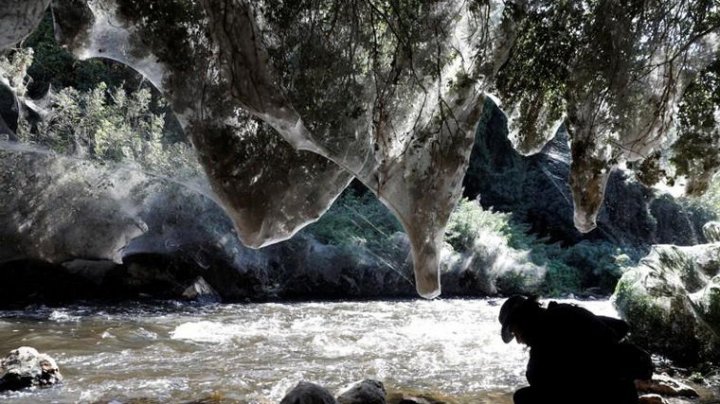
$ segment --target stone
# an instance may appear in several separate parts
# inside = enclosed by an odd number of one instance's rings
[[[337,404],[337,402],[330,392],[325,388],[316,384],[304,381],[301,381],[291,390],[287,393],[285,397],[281,400],[280,404]]]
[[[702,229],[704,235],[709,242],[720,242],[720,222],[716,221],[712,221],[705,224]]]
[[[668,401],[661,396],[657,394],[644,394],[640,396],[639,397],[639,404],[668,404]]]
[[[628,269],[621,277],[611,298],[622,317],[627,321],[635,342],[682,364],[694,364],[704,361],[717,361],[720,357],[720,282],[720,242],[686,247],[667,245],[655,245],[649,254],[636,266]]]
[[[0,391],[7,390],[18,390],[30,387],[47,387],[61,383],[63,378],[55,361],[49,355],[39,353],[35,348],[29,347],[20,347],[9,352],[9,355],[0,361]]]
[[[195,279],[195,281],[183,291],[182,296],[186,299],[204,303],[210,303],[219,302],[220,298],[217,292],[205,280],[201,275]]]
[[[697,391],[691,387],[677,380],[670,377],[666,374],[654,374],[651,380],[636,380],[636,386],[637,390],[643,393],[651,393],[651,395],[657,395],[673,397],[680,397],[695,398],[700,396]]]
[[[342,392],[337,398],[338,404],[386,404],[386,392],[383,383],[379,381],[370,379],[366,379],[350,386]]]
[[[403,390],[390,391],[387,396],[387,400],[388,404],[458,404],[452,397],[446,396],[443,394],[431,391],[422,391],[411,389],[407,390],[403,389]]]

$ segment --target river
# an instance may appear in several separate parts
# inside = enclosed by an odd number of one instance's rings
[[[31,346],[56,358],[65,379],[63,387],[0,394],[0,401],[11,403],[126,402],[137,397],[163,403],[186,402],[210,397],[218,402],[259,403],[277,403],[300,379],[322,384],[334,393],[348,383],[366,378],[380,379],[389,390],[406,389],[438,392],[464,403],[510,403],[513,390],[524,384],[524,368],[528,352],[518,343],[502,344],[497,317],[501,300],[440,299],[432,301],[312,302],[302,303],[222,304],[197,307],[172,302],[127,304],[116,306],[71,306],[60,308],[34,307],[19,311],[0,311],[0,352],[4,354],[20,346]],[[618,315],[608,301],[577,302],[597,314]]]

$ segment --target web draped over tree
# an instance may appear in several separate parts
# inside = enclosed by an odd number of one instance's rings
[[[144,75],[162,92],[188,134],[214,190],[247,245],[260,247],[289,237],[322,214],[353,177],[363,182],[396,215],[411,240],[417,290],[427,298],[439,294],[439,260],[442,238],[450,213],[459,199],[475,131],[487,97],[496,101],[508,116],[512,142],[522,154],[536,153],[564,124],[570,134],[573,159],[570,178],[577,228],[584,232],[593,230],[608,176],[615,167],[628,164],[644,182],[671,181],[687,176],[687,192],[702,193],[718,168],[718,33],[720,9],[714,0],[632,1],[628,0],[544,1],[435,1],[387,0],[254,2],[222,0],[148,2],[136,0],[52,1],[58,40],[81,58],[100,57],[123,61]],[[37,19],[36,9],[48,1],[34,1],[9,5],[20,13],[1,16],[4,20]],[[28,33],[25,22],[9,32],[18,40]]]

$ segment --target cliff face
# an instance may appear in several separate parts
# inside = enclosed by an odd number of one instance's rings
[[[683,0],[655,2],[639,8],[632,2],[474,1],[345,3],[254,2],[221,0],[149,2],[135,0],[55,0],[52,5],[58,39],[80,58],[107,57],[128,64],[148,78],[165,95],[194,144],[213,188],[244,243],[257,248],[287,238],[323,213],[353,177],[360,179],[393,211],[409,235],[418,293],[429,298],[438,295],[442,236],[447,220],[461,193],[461,180],[467,168],[476,125],[488,93],[501,96],[514,147],[525,155],[538,152],[564,121],[571,136],[570,186],[574,208],[574,226],[583,233],[595,228],[610,173],[622,160],[642,160],[663,143],[674,124],[673,113],[686,85],[711,62],[717,50],[717,11],[712,2]],[[41,16],[45,2],[5,2],[1,9],[3,49],[22,39]]]

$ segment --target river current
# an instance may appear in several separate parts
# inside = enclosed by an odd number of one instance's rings
[[[366,378],[381,380],[389,390],[408,389],[436,392],[453,398],[462,403],[510,403],[512,391],[524,384],[524,373],[527,351],[515,342],[504,344],[500,338],[500,326],[497,320],[501,300],[440,299],[432,301],[393,301],[229,304],[195,307],[177,303],[129,304],[118,306],[70,306],[62,308],[33,307],[20,311],[0,311],[0,353],[4,356],[9,350],[22,346],[31,346],[56,358],[65,380],[62,387],[0,394],[0,401],[11,403],[126,402],[137,397],[163,403],[186,402],[210,397],[219,402],[257,403],[277,403],[300,379],[318,383],[335,393],[347,384]],[[608,301],[576,302],[598,314],[617,316],[615,310]]]

